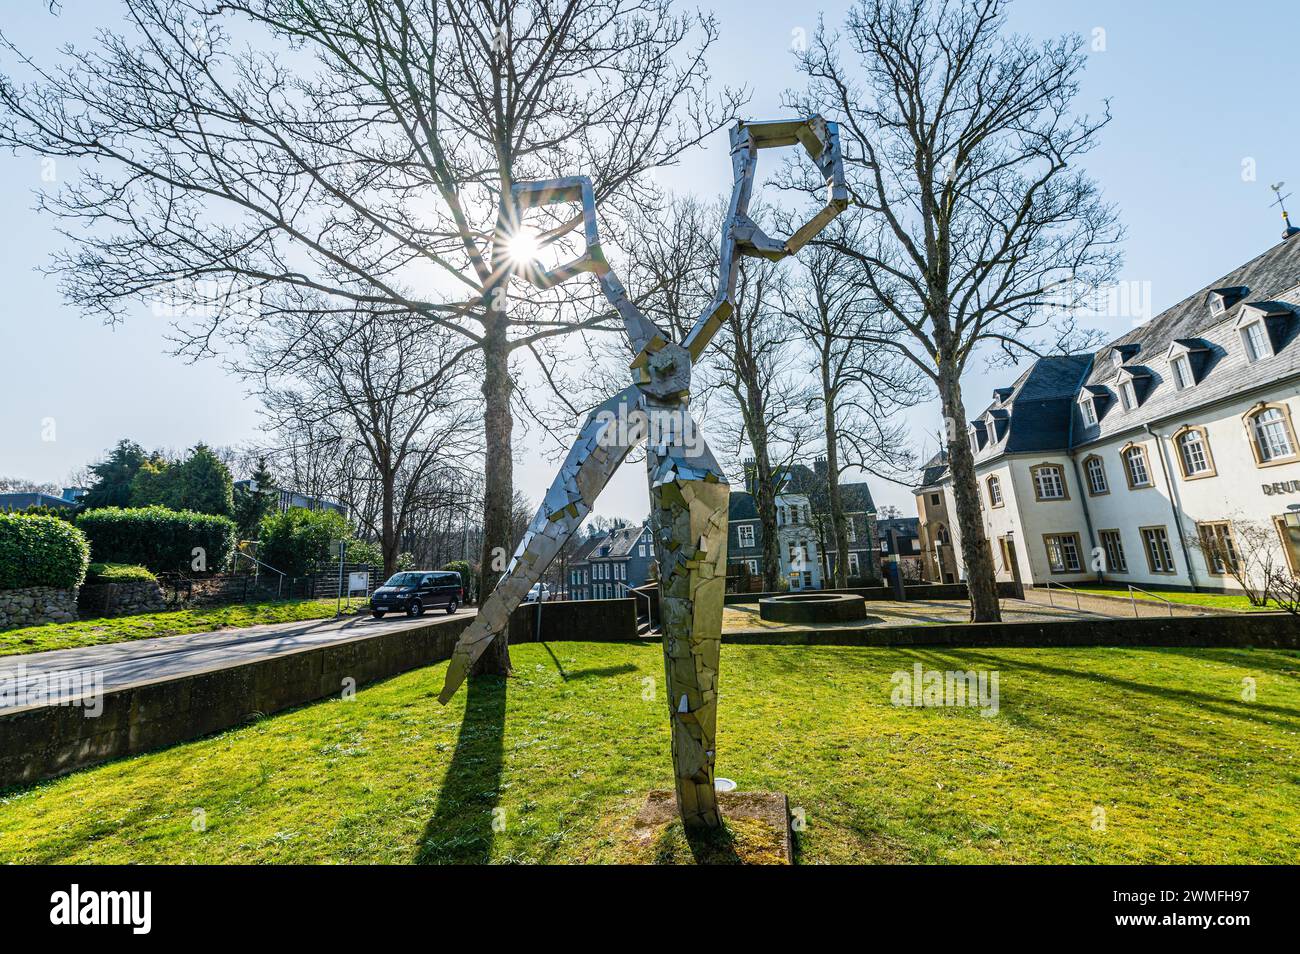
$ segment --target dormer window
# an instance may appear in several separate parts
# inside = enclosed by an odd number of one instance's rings
[[[1122,368],[1125,359],[1123,355],[1119,350],[1112,351],[1111,360],[1113,368],[1117,371]]]
[[[1263,320],[1259,319],[1251,322],[1242,327],[1240,331],[1247,359],[1251,364],[1264,357],[1270,356],[1272,352]]]
[[[1092,399],[1088,398],[1081,401],[1080,406],[1081,414],[1086,425],[1091,426],[1098,424],[1098,420]]]
[[[1135,390],[1131,380],[1122,382],[1119,389],[1121,402],[1123,409],[1127,412],[1133,410],[1137,405],[1137,400]]]
[[[1249,291],[1247,286],[1229,286],[1210,290],[1207,299],[1212,315],[1219,316],[1245,298]]]
[[[1192,386],[1193,381],[1189,364],[1186,356],[1178,356],[1169,361],[1175,386],[1180,391]]]

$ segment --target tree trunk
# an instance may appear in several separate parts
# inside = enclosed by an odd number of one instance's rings
[[[483,343],[485,374],[482,392],[484,397],[485,465],[484,531],[478,605],[482,605],[503,573],[510,558],[513,544],[511,520],[513,495],[512,422],[510,403],[513,384],[509,371],[510,352],[504,316],[497,312],[488,324]],[[506,631],[502,631],[479,658],[471,674],[509,675],[511,669]]]
[[[991,548],[984,532],[973,451],[965,435],[965,412],[960,389],[958,364],[954,356],[940,354],[938,361],[938,388],[948,431],[949,468],[951,472],[954,507],[961,538],[961,546],[971,604],[971,622],[1001,621]]]
[[[394,510],[395,486],[395,475],[390,473],[382,477],[382,490],[381,544],[385,578],[389,578],[396,572],[401,540],[396,524]]]
[[[846,588],[848,584],[848,535],[840,488],[836,417],[834,404],[835,396],[827,380],[823,363],[823,396],[825,437],[826,441],[827,493],[831,522],[832,537],[836,553],[833,582],[834,588]]]

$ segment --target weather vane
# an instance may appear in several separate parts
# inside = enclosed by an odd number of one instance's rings
[[[1286,199],[1291,197],[1290,192],[1285,196],[1281,194],[1281,190],[1286,183],[1281,181],[1270,186],[1271,190],[1274,191],[1276,198],[1275,202],[1270,204],[1280,207],[1281,215],[1285,224],[1283,237],[1288,238],[1300,232],[1300,228],[1291,226],[1289,219],[1289,215],[1284,203]]]
[[[715,827],[721,824],[715,790],[717,684],[726,573],[729,485],[688,410],[691,370],[732,311],[740,256],[782,259],[800,250],[849,204],[837,126],[815,116],[791,121],[739,122],[730,130],[733,188],[722,232],[718,285],[714,298],[681,342],[674,342],[633,304],[601,251],[593,186],[585,175],[515,185],[512,190],[519,212],[553,203],[580,203],[586,248],[580,257],[551,271],[526,270],[528,280],[547,288],[585,272],[595,273],[606,297],[620,316],[636,357],[630,363],[634,383],[591,411],[502,578],[455,646],[439,701],[450,701],[477,659],[505,628],[513,611],[576,532],[614,472],[635,446],[645,441],[651,503],[650,522],[659,570],[659,591],[677,804],[685,825]],[[801,144],[825,178],[827,193],[825,206],[787,239],[771,239],[748,215],[759,149]]]

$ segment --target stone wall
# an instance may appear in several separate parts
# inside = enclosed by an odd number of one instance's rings
[[[161,611],[166,608],[163,588],[154,580],[135,580],[115,583],[86,584],[82,586],[77,601],[81,618],[129,615]]]
[[[53,622],[69,622],[78,620],[77,590],[48,587],[31,587],[5,590],[0,590],[0,630],[18,628]]]

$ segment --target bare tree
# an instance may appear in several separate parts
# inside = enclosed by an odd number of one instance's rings
[[[319,294],[337,306],[367,307],[451,330],[483,355],[483,421],[486,441],[483,568],[489,590],[508,550],[512,500],[512,353],[577,329],[604,327],[610,316],[595,294],[561,288],[512,306],[512,283],[531,261],[512,188],[517,181],[583,173],[591,175],[601,204],[638,201],[650,173],[720,126],[740,102],[739,95],[708,96],[705,56],[718,31],[711,17],[673,14],[669,0],[506,0],[492,4],[447,0],[232,0],[205,5],[188,0],[122,0],[123,31],[104,30],[91,51],[66,51],[59,65],[43,68],[0,38],[31,78],[0,80],[0,145],[83,161],[81,176],[39,201],[42,209],[66,219],[73,248],[54,261],[71,302],[115,320],[129,299],[161,300],[179,316],[182,352],[202,356],[218,331],[236,339],[261,322],[263,294],[285,289]],[[541,246],[571,246],[576,221],[571,217],[535,240]],[[479,669],[509,671],[505,639],[497,639]]]
[[[1224,523],[1199,525],[1187,537],[1190,548],[1200,553],[1210,571],[1230,577],[1247,597],[1252,606],[1267,607],[1273,589],[1289,571],[1276,530],[1267,522],[1244,519],[1233,519]]]
[[[249,340],[248,356],[236,362],[233,369],[252,382],[262,401],[270,428],[335,427],[364,452],[362,478],[378,499],[377,518],[371,527],[381,546],[385,574],[395,572],[407,520],[414,509],[428,504],[420,495],[436,472],[464,468],[478,449],[477,410],[467,391],[477,369],[467,357],[459,364],[449,360],[458,347],[450,332],[426,328],[405,316],[391,317],[367,309],[310,311],[305,307],[291,307],[264,323]],[[373,511],[360,511],[361,523],[371,522]]]
[[[725,446],[729,444],[738,459],[747,453],[752,464],[745,464],[744,481],[755,497],[763,538],[762,572],[766,591],[776,590],[780,579],[780,539],[776,500],[788,471],[813,439],[815,423],[808,410],[812,394],[797,366],[797,335],[782,323],[775,305],[777,285],[784,279],[779,266],[762,260],[745,260],[738,277],[734,310],[718,336],[712,386],[726,396],[717,428]]]
[[[806,340],[815,377],[814,406],[820,413],[826,463],[824,525],[835,552],[833,578],[835,587],[848,586],[849,544],[848,523],[841,491],[841,479],[850,470],[860,470],[904,484],[915,461],[906,441],[907,429],[898,413],[921,400],[921,373],[895,349],[879,348],[867,341],[890,334],[886,324],[893,324],[855,263],[831,245],[820,245],[808,250],[794,281],[779,287],[780,312]],[[833,234],[836,244],[860,248],[861,218],[836,223]]]
[[[864,342],[898,349],[934,383],[945,415],[955,504],[967,570],[973,620],[1000,619],[991,552],[982,525],[972,448],[965,442],[965,410],[959,381],[971,355],[990,346],[1012,356],[1043,349],[1037,333],[1047,328],[1051,304],[1067,308],[1091,286],[1110,279],[1118,266],[1121,229],[1090,178],[1071,166],[1092,148],[1109,118],[1077,117],[1070,112],[1085,62],[1082,37],[1066,36],[1040,44],[1004,32],[1006,0],[861,0],[847,16],[844,37],[821,26],[798,62],[809,83],[806,92],[788,97],[799,108],[820,111],[839,122],[850,176],[851,203],[871,217],[875,230],[866,249],[822,238],[859,265],[864,281],[907,335],[865,336]]]

